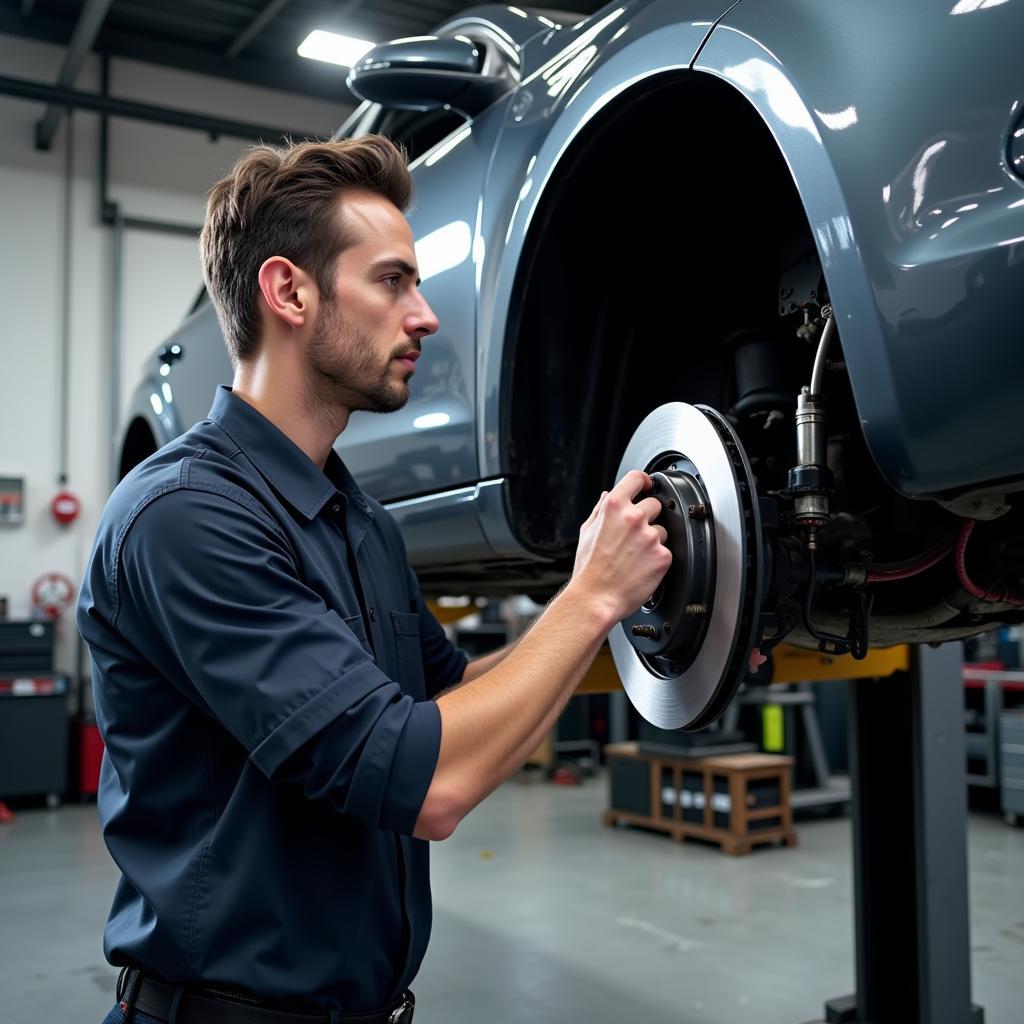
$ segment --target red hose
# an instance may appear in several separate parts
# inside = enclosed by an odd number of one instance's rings
[[[977,586],[970,578],[966,569],[965,559],[967,544],[976,523],[976,520],[966,520],[961,529],[956,543],[955,562],[957,574],[960,582],[963,587],[971,596],[983,600],[1008,604],[1017,607],[1024,607],[1024,599],[1014,597],[1007,594],[1001,594],[985,590]]]
[[[942,561],[950,552],[953,548],[953,542],[951,541],[942,546],[939,550],[906,567],[899,569],[868,571],[867,582],[872,583],[895,581],[910,578],[923,572]]]

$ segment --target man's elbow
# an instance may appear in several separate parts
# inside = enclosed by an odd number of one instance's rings
[[[432,784],[427,793],[420,811],[413,834],[417,838],[438,842],[449,838],[454,832],[458,824],[470,809],[468,802],[454,788]]]

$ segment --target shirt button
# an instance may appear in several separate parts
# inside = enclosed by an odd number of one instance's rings
[[[372,605],[368,610],[369,617],[371,622],[376,622],[376,613],[375,609]]]
[[[332,511],[335,513],[340,513],[341,511],[341,506],[338,504],[336,504],[332,506]]]

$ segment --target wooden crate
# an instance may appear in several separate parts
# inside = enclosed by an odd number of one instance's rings
[[[790,802],[790,779],[793,757],[757,753],[698,758],[685,758],[663,753],[642,752],[635,743],[611,744],[604,749],[609,763],[610,793],[609,809],[604,814],[605,826],[626,823],[663,831],[679,842],[691,837],[719,843],[722,851],[733,856],[749,853],[754,844],[782,841],[789,846],[797,845]]]

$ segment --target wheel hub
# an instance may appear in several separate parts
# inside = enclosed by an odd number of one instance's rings
[[[662,513],[655,522],[667,531],[667,544],[674,556],[672,565],[658,589],[638,611],[623,621],[627,638],[635,651],[658,675],[677,675],[693,661],[705,633],[714,598],[714,536],[709,499],[692,462],[686,458],[670,458],[665,471],[653,471],[653,495],[662,503]]]

